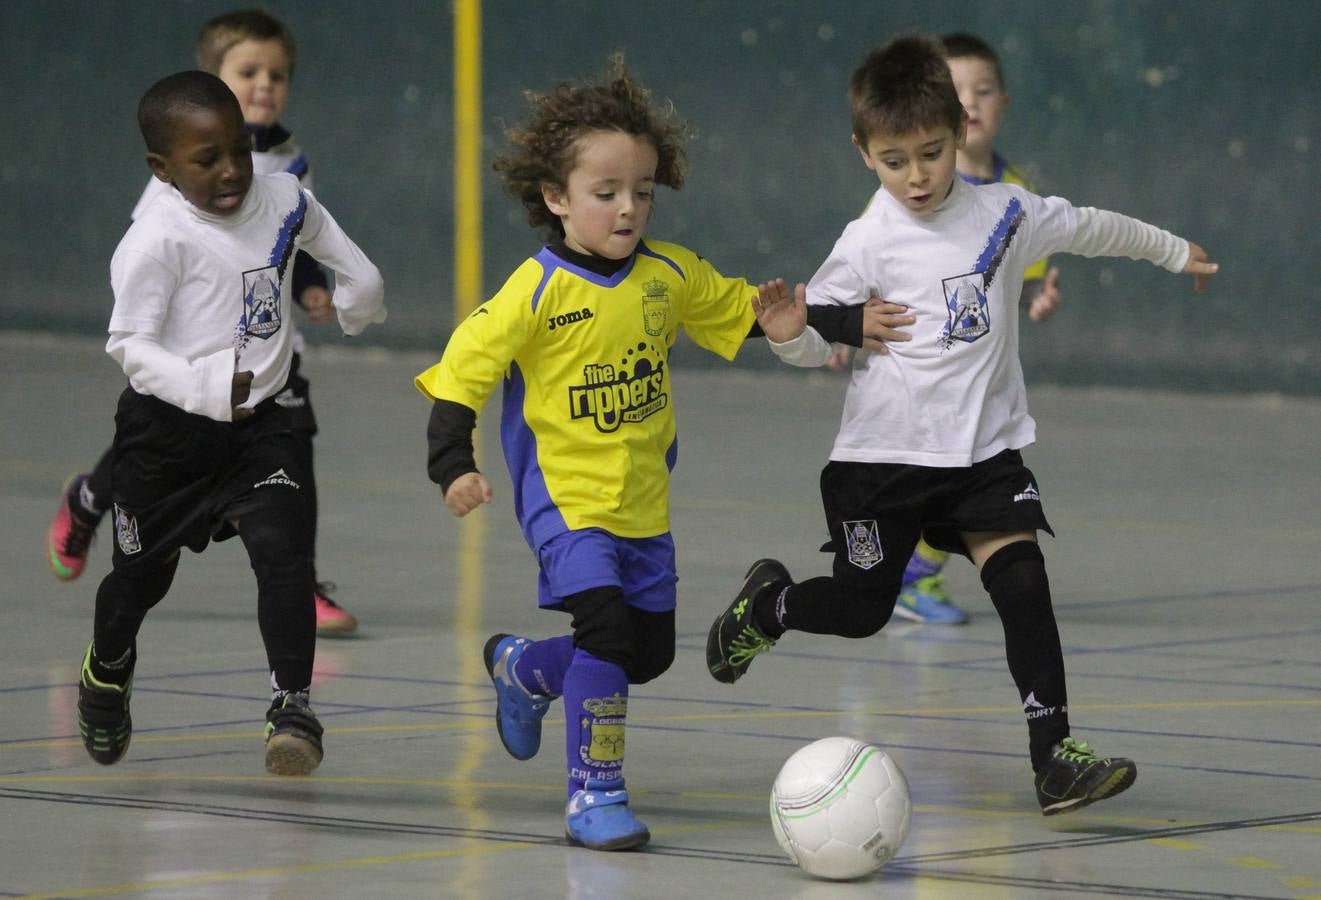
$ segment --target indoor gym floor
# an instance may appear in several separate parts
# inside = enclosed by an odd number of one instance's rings
[[[424,472],[427,404],[410,383],[430,356],[318,348],[305,361],[319,418],[320,570],[363,624],[357,639],[320,642],[313,702],[326,728],[326,761],[311,778],[282,779],[263,773],[261,728],[268,690],[251,572],[237,540],[187,555],[171,593],[148,618],[140,637],[131,751],[118,766],[94,765],[76,737],[75,682],[112,536],[105,522],[83,579],[60,585],[43,562],[42,540],[64,478],[91,465],[110,438],[112,406],[124,380],[97,340],[0,333],[3,599],[0,603],[0,895],[197,897],[1046,898],[1094,896],[1185,898],[1321,897],[1321,455],[1321,401],[1031,388],[1041,441],[1027,451],[1058,539],[1043,538],[1065,650],[1075,734],[1101,751],[1137,759],[1139,780],[1126,794],[1067,816],[1042,818],[1034,800],[1021,712],[1005,665],[1000,627],[969,563],[951,562],[950,586],[974,617],[967,627],[891,627],[863,642],[792,634],[735,686],[716,684],[704,670],[704,634],[754,558],[776,554],[800,577],[827,572],[816,480],[836,427],[843,382],[839,375],[747,369],[677,371],[681,449],[672,492],[680,571],[677,660],[669,673],[632,694],[627,775],[633,806],[654,834],[644,853],[609,854],[566,848],[562,835],[562,718],[552,710],[541,755],[519,764],[500,748],[480,648],[497,629],[544,637],[567,629],[567,616],[534,611],[535,565],[513,521],[507,477],[488,426],[483,454],[497,502],[469,520],[452,520]],[[780,855],[767,816],[768,789],[783,759],[807,741],[838,733],[884,745],[907,773],[914,801],[913,829],[898,858],[873,878],[844,886],[811,880]]]

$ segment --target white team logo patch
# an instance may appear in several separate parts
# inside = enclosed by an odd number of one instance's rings
[[[253,488],[259,488],[265,486],[287,486],[296,489],[300,489],[300,485],[289,477],[282,467],[258,482],[254,483]]]
[[[872,568],[884,559],[876,520],[843,521],[843,530],[847,548],[847,557],[850,563],[864,570]]]
[[[974,272],[941,280],[948,313],[948,318],[939,337],[942,348],[948,349],[956,341],[971,343],[988,333],[990,329],[989,307],[985,292],[985,273]]]
[[[142,549],[136,517],[115,503],[114,505],[116,538],[120,551],[126,555],[133,555],[139,553]]]
[[[280,285],[278,268],[274,265],[243,272],[244,304],[244,334],[267,339],[279,331],[281,325],[280,302]]]
[[[1015,494],[1013,498],[1014,502],[1021,502],[1030,501],[1040,503],[1041,501],[1040,493],[1033,482],[1029,482],[1026,487],[1022,492]]]

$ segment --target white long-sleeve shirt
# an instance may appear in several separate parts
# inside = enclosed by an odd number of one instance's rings
[[[120,242],[111,261],[111,282],[115,297],[107,351],[125,371],[133,388],[184,409],[219,421],[231,421],[232,376],[240,370],[255,373],[247,406],[254,406],[279,391],[287,381],[293,349],[291,280],[295,250],[304,249],[337,273],[335,305],[343,332],[356,336],[370,323],[385,321],[383,281],[378,270],[293,174],[254,175],[252,186],[239,209],[227,217],[211,215],[191,205],[176,191],[165,193],[144,209]]]
[[[846,229],[808,286],[808,304],[853,306],[874,295],[908,306],[915,318],[911,341],[888,343],[886,355],[860,351],[856,359],[831,460],[900,463],[937,467],[963,467],[1035,441],[1035,422],[1029,414],[1018,350],[1019,330],[1018,303],[1025,269],[1043,256],[1064,252],[1087,256],[1126,256],[1150,261],[1173,272],[1182,271],[1189,257],[1188,242],[1158,228],[1116,213],[1073,206],[1061,197],[1042,198],[1017,186],[1004,183],[973,187],[956,178],[950,195],[933,215],[920,219],[880,188],[866,212]],[[771,347],[782,359],[796,366],[819,366],[830,356],[831,346],[810,326],[797,339]]]

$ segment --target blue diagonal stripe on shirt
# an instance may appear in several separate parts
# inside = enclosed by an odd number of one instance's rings
[[[989,287],[1014,235],[1023,219],[1024,213],[1020,201],[1016,198],[1011,198],[1002,216],[989,236],[986,244],[976,262],[974,271],[984,273],[984,287]]]
[[[297,205],[285,218],[280,228],[267,264],[277,266],[278,277],[282,280],[288,263],[293,254],[297,237],[303,225],[307,206],[306,195],[300,190]]]

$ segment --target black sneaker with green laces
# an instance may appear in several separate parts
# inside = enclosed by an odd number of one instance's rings
[[[266,716],[266,770],[272,774],[290,776],[304,776],[314,771],[323,759],[322,727],[310,706],[307,697],[300,693],[292,692],[275,698]]]
[[[133,656],[128,664],[125,683],[121,685],[96,679],[92,671],[92,646],[89,642],[82,665],[78,689],[77,718],[80,734],[87,752],[95,762],[104,765],[111,765],[119,761],[126,754],[131,738],[132,728],[129,704],[132,690]]]
[[[1073,738],[1067,737],[1054,747],[1050,758],[1037,773],[1035,779],[1036,792],[1043,814],[1049,816],[1073,811],[1094,802],[1124,791],[1135,782],[1137,771],[1135,763],[1127,758],[1102,758],[1095,755],[1086,743],[1075,742]]]
[[[757,625],[754,614],[755,601],[760,594],[770,588],[783,586],[793,581],[789,573],[779,561],[772,559],[759,559],[751,566],[735,599],[727,609],[715,619],[709,631],[706,652],[708,668],[713,678],[720,682],[733,684],[745,673],[754,657],[771,649],[776,643]]]

